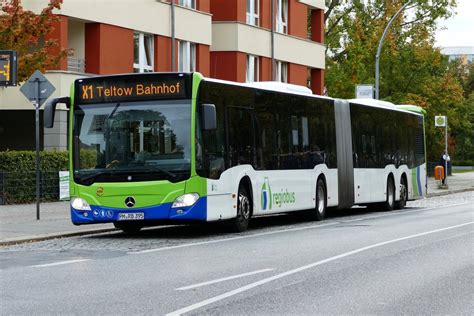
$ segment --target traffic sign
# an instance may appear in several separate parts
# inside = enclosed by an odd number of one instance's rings
[[[446,120],[447,122],[446,116],[435,116],[435,126],[438,127],[445,127],[446,125]]]
[[[39,108],[52,94],[55,90],[55,88],[42,73],[38,70],[36,70],[25,83],[21,86],[20,90],[26,98],[33,102],[34,106]]]
[[[8,51],[0,50],[0,86],[17,86],[17,56],[16,51]]]

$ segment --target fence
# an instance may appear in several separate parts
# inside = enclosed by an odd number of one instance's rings
[[[36,175],[35,171],[24,171],[10,172],[0,171],[0,205],[33,202],[36,200]],[[58,171],[41,171],[40,176],[40,197],[42,201],[50,201],[59,200],[59,178]]]

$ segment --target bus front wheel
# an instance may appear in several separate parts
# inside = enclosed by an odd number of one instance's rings
[[[242,232],[247,230],[249,223],[251,215],[251,202],[249,194],[247,189],[244,185],[240,185],[238,190],[237,213],[236,217],[231,222],[231,230],[234,232]]]

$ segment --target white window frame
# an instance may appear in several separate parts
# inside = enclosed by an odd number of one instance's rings
[[[259,26],[259,1],[261,0],[247,0],[246,17],[246,23],[250,25],[257,26]]]
[[[196,0],[179,0],[179,5],[185,7],[193,9],[196,9]]]
[[[277,4],[277,8],[276,13],[277,14],[276,19],[276,31],[282,33],[287,34],[288,32],[288,0],[276,0]]]
[[[178,43],[178,71],[183,72],[192,72],[196,71],[196,44],[186,41],[181,41],[181,39]]]
[[[254,82],[259,81],[259,56],[251,55],[247,55],[246,76],[246,82]]]
[[[288,81],[288,63],[286,62],[280,61],[276,61],[276,81],[281,82],[287,83]]]
[[[134,33],[139,36],[138,47],[138,63],[134,62],[133,67],[135,72],[143,73],[144,72],[154,72],[154,35],[136,32]],[[149,60],[148,59],[146,51],[146,42],[148,42],[148,46],[150,47]],[[135,60],[136,55],[133,59]],[[134,41],[134,45],[136,44]]]

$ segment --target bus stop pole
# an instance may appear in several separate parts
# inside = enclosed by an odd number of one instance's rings
[[[448,118],[446,115],[445,133],[445,153],[446,157],[445,162],[445,171],[446,176],[445,178],[445,182],[446,188],[448,185]]]
[[[36,219],[40,221],[40,167],[39,144],[40,138],[39,135],[39,119],[40,97],[40,93],[39,86],[40,84],[39,79],[35,79],[35,119],[36,153]]]

